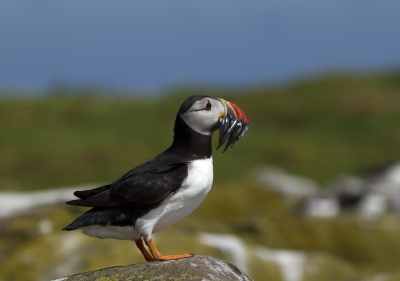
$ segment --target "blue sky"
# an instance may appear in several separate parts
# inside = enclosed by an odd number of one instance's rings
[[[33,91],[42,91],[54,85],[65,84],[73,87],[86,86],[104,87],[108,89],[148,91],[164,89],[176,84],[235,85],[281,81],[305,75],[316,74],[334,70],[369,71],[400,66],[400,1],[352,0],[317,0],[309,1],[289,0],[263,1],[211,0],[193,1],[185,0],[123,1],[79,0],[57,1],[5,0],[0,2],[0,89],[19,89]]]

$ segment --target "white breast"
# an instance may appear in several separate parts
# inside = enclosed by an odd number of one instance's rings
[[[208,159],[196,160],[188,164],[188,175],[179,189],[174,193],[169,195],[158,208],[154,209],[144,216],[138,219],[135,225],[135,230],[143,236],[149,236],[153,233],[161,230],[177,222],[187,216],[195,210],[206,197],[211,188],[213,179],[213,165],[212,156]]]

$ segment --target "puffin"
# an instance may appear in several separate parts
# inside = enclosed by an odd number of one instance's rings
[[[225,150],[233,147],[233,144],[243,136],[250,126],[249,120],[245,113],[236,105],[224,99],[202,95],[195,95],[186,99],[179,109],[175,120],[173,141],[171,146],[155,157],[132,169],[113,182],[90,190],[75,191],[74,195],[78,198],[65,204],[92,208],[81,215],[62,230],[70,231],[80,229],[82,233],[92,237],[101,238],[108,238],[134,241],[144,257],[146,261],[161,261],[174,260],[192,257],[192,254],[162,255],[153,243],[152,234],[161,230],[179,221],[194,211],[206,197],[210,190],[213,182],[212,133],[219,129],[218,149],[226,142]]]

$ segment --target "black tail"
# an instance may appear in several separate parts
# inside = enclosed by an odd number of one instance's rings
[[[125,207],[96,207],[91,209],[80,216],[73,221],[73,222],[62,229],[63,230],[69,231],[78,229],[82,227],[94,225],[107,226],[107,225],[118,226],[130,226],[134,225],[138,217],[149,211],[147,208],[138,209],[134,207],[127,206]]]
[[[86,199],[90,197],[98,194],[108,190],[111,188],[111,185],[104,185],[90,190],[76,191],[74,193],[75,196],[81,199]],[[75,204],[70,204],[73,205]],[[72,202],[71,200],[70,202]]]

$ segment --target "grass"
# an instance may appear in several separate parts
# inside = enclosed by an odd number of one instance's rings
[[[157,236],[165,252],[192,250],[197,253],[220,255],[212,249],[205,250],[194,238],[199,231],[224,234],[234,233],[249,245],[259,245],[270,248],[308,251],[312,257],[314,269],[322,270],[313,279],[310,272],[306,280],[339,280],[345,276],[361,276],[397,270],[400,253],[400,223],[397,215],[388,214],[367,225],[363,224],[355,214],[347,213],[329,220],[320,220],[301,217],[288,208],[283,198],[259,188],[252,179],[252,171],[261,165],[272,164],[299,175],[309,177],[323,184],[339,174],[360,174],[369,168],[400,159],[400,73],[364,76],[326,76],[273,87],[257,87],[236,90],[218,89],[175,89],[168,95],[156,98],[115,97],[86,92],[66,94],[61,91],[31,99],[5,95],[0,100],[0,190],[33,190],[93,182],[110,182],[135,166],[152,157],[170,145],[173,135],[172,129],[177,110],[186,97],[193,94],[205,94],[222,97],[240,106],[250,118],[251,128],[242,140],[235,144],[233,151],[223,154],[219,151],[214,154],[215,185],[208,197],[192,215]],[[55,267],[48,259],[54,259],[59,264],[68,264],[67,258],[59,253],[59,243],[69,237],[58,230],[84,210],[62,206],[57,206],[40,215],[12,220],[3,231],[0,246],[1,271],[7,280],[33,280],[32,276],[42,277],[45,270],[39,270],[37,264],[45,268]],[[137,251],[129,251],[129,257],[120,254],[132,245],[120,241],[91,239],[77,233],[84,243],[73,251],[86,267],[75,269],[80,271],[144,260]],[[54,223],[54,232],[45,238],[37,234],[37,225],[43,217]],[[268,274],[277,274],[268,263],[255,259],[253,277]],[[98,258],[105,252],[111,253],[113,264],[107,259]],[[25,262],[24,276],[18,276],[21,260]]]
[[[135,166],[154,156],[169,146],[173,136],[173,124],[177,110],[186,97],[193,94],[206,94],[223,97],[239,105],[250,116],[251,128],[243,139],[236,144],[232,152],[226,152],[222,157],[219,151],[215,155],[216,182],[240,179],[256,166],[267,163],[284,167],[291,172],[312,178],[323,183],[340,173],[359,173],[372,166],[400,159],[400,132],[397,127],[400,121],[400,73],[393,73],[389,75],[361,76],[327,76],[312,80],[305,80],[277,87],[260,87],[233,91],[206,89],[176,89],[166,96],[159,98],[112,97],[91,92],[66,94],[57,92],[32,99],[18,98],[6,95],[0,101],[0,187],[7,190],[30,190],[72,185],[87,182],[110,182]]]

